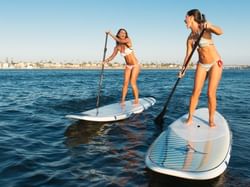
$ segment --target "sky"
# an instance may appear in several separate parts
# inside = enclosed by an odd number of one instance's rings
[[[0,23],[0,61],[5,61],[7,58],[15,61],[24,60],[30,61],[45,60],[72,60],[72,62],[79,60],[86,61],[101,61],[103,56],[105,37],[105,31],[110,31],[115,34],[119,28],[125,28],[128,32],[133,44],[137,58],[140,62],[171,63],[183,63],[186,47],[186,39],[190,32],[186,27],[184,23],[184,19],[187,11],[194,8],[199,9],[206,17],[209,22],[222,28],[225,34],[218,36],[214,35],[213,38],[216,46],[225,64],[231,65],[244,64],[250,64],[250,55],[249,51],[250,47],[250,1],[246,0],[126,0],[122,1],[108,0],[1,0]],[[107,57],[111,54],[115,44],[114,39],[108,38]],[[123,61],[122,57],[119,54],[116,58],[117,61]],[[193,56],[193,61],[197,61],[197,54]]]

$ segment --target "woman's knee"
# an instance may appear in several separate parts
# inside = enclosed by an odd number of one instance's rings
[[[128,88],[129,82],[128,80],[124,80],[124,84],[123,82],[124,86],[127,86]]]
[[[131,78],[130,83],[131,87],[137,87],[137,79],[133,78]]]
[[[134,89],[137,89],[137,85],[135,80],[135,82],[132,81],[131,83],[131,87]]]
[[[208,90],[207,92],[207,96],[209,100],[217,98],[216,97],[216,92],[212,90]]]

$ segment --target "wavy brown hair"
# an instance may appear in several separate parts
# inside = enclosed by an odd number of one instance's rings
[[[125,38],[128,38],[128,33],[126,29],[122,28],[120,28],[117,33],[116,36],[118,38],[120,37],[118,36],[121,31],[125,31],[126,35]],[[118,43],[120,42],[116,42],[116,45],[120,44]]]
[[[191,9],[193,10],[189,10],[187,13],[188,16],[193,16],[195,21],[199,24],[201,24],[205,22],[206,22],[206,20],[205,15],[201,13],[198,9]]]

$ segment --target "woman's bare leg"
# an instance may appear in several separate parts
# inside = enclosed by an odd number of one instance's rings
[[[124,104],[126,97],[128,89],[129,82],[131,74],[131,69],[127,67],[126,67],[124,71],[124,81],[123,85],[122,92],[121,104]]]
[[[203,87],[204,83],[205,82],[207,73],[205,69],[200,66],[202,65],[198,64],[197,67],[195,76],[194,85],[194,86],[191,98],[190,98],[189,115],[187,121],[185,122],[189,125],[193,123],[193,119],[192,117],[198,103],[199,97]]]
[[[221,77],[222,73],[222,67],[219,67],[217,63],[215,64],[214,64],[209,73],[208,92],[207,90],[208,99],[209,117],[209,123],[210,127],[214,127],[215,126],[214,121],[214,116],[216,109],[217,102],[216,93]]]
[[[139,93],[137,85],[137,79],[140,72],[140,65],[138,64],[134,66],[132,71],[131,80],[130,78],[131,86],[133,91],[134,99],[135,97],[134,104],[138,104],[139,102]]]

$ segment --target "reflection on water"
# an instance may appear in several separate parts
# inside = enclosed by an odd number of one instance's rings
[[[74,162],[77,162],[77,169],[74,168],[71,172],[76,176],[80,176],[84,179],[86,184],[99,185],[101,186],[108,181],[117,186],[126,186],[132,183],[138,185],[146,184],[145,183],[147,179],[142,177],[145,173],[145,166],[144,162],[145,152],[148,146],[148,141],[153,141],[148,138],[151,133],[148,134],[146,122],[152,116],[145,113],[141,113],[133,116],[126,120],[109,123],[100,123],[81,121],[75,122],[68,127],[65,132],[66,139],[65,143],[71,150],[72,155],[71,156]]]
[[[78,146],[78,145],[82,144],[86,144],[90,142],[92,138],[99,135],[103,132],[103,128],[105,124],[106,123],[102,123],[87,121],[76,121],[67,128],[65,132],[65,136],[67,137],[66,142],[65,142],[67,146],[72,147]]]

